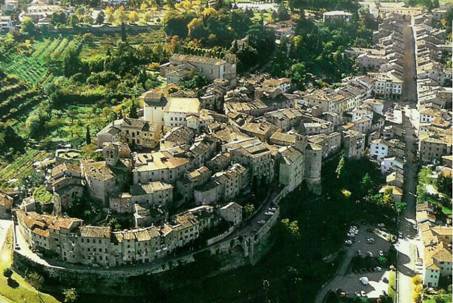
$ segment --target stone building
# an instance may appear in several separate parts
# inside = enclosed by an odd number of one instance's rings
[[[47,189],[55,194],[59,195],[59,202],[62,209],[64,209],[71,206],[74,200],[78,198],[81,198],[84,192],[84,188],[85,182],[82,176],[81,169],[80,165],[69,163],[62,163],[52,168],[50,178],[48,182]]]
[[[178,178],[182,177],[184,173],[188,171],[190,164],[188,159],[174,156],[167,152],[153,152],[155,153],[143,154],[137,154],[134,159],[135,163],[135,167],[132,171],[134,184],[140,183],[144,183],[152,181],[159,181],[167,183],[174,184]]]
[[[304,153],[305,159],[305,163],[304,178],[306,181],[308,186],[315,192],[321,192],[321,177],[322,155],[322,147],[316,144],[308,143]]]
[[[246,138],[238,141],[225,144],[222,148],[227,151],[232,155],[232,160],[240,163],[250,169],[251,177],[259,179],[269,184],[274,178],[274,161],[272,157],[270,149],[262,142],[257,138]]]
[[[294,147],[290,146],[288,147],[284,147],[279,150],[279,152],[281,155],[281,160],[279,164],[279,181],[281,185],[287,186],[288,190],[291,191],[295,190],[302,182],[304,178],[305,162],[304,155],[302,151]]]
[[[348,131],[343,131],[343,148],[345,153],[345,157],[355,159],[360,158],[364,155],[365,147],[365,134],[362,133],[354,130],[346,130]]]
[[[85,180],[88,191],[91,197],[98,199],[104,203],[108,202],[111,195],[118,190],[116,176],[115,174],[105,161],[99,161],[97,162],[89,160],[81,161],[81,173]]]
[[[167,224],[156,226],[151,226],[120,231],[113,231],[108,227],[84,225],[83,220],[74,218],[43,215],[33,212],[26,212],[22,210],[16,210],[16,216],[20,234],[32,249],[39,252],[54,254],[61,261],[76,264],[105,267],[111,267],[141,263],[147,263],[167,255],[199,238],[201,233],[216,225],[219,221],[211,206],[201,206],[178,214]]]
[[[130,189],[131,195],[131,203],[138,203],[141,205],[145,205],[149,207],[167,207],[173,200],[173,185],[157,181],[145,183],[140,183],[132,185]]]
[[[223,80],[227,80],[235,84],[236,78],[236,71],[237,59],[235,55],[231,54],[227,54],[224,59],[213,58],[209,57],[191,55],[179,54],[173,54],[170,58],[168,63],[162,65],[160,69],[162,75],[165,77],[168,71],[169,71],[176,66],[185,64],[191,66],[195,67],[198,71],[212,81],[218,79]]]

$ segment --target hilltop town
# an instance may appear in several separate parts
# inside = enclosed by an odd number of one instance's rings
[[[209,20],[227,14],[221,4],[206,3],[208,8],[191,11],[184,0],[162,17],[159,3],[151,5],[154,16],[124,16],[129,4],[123,1],[102,1],[104,9],[90,9],[94,17],[77,26],[81,12],[61,3],[34,1],[16,16],[20,4],[14,0],[5,0],[0,23],[10,46],[0,47],[0,89],[1,139],[5,141],[5,161],[9,161],[0,180],[0,215],[3,219],[1,244],[10,242],[13,258],[11,267],[41,290],[64,289],[65,297],[96,293],[132,296],[135,291],[145,293],[138,282],[127,291],[113,286],[135,278],[145,283],[148,276],[160,277],[215,260],[217,266],[205,274],[221,277],[244,267],[259,268],[280,249],[290,249],[286,262],[294,262],[302,251],[311,257],[313,271],[319,266],[318,289],[310,289],[313,302],[352,302],[359,297],[367,302],[432,302],[422,300],[447,300],[445,293],[451,289],[452,251],[452,122],[451,23],[451,8],[414,6],[396,2],[351,2],[354,8],[304,9],[301,3],[233,3],[232,9],[250,29],[240,36],[237,23],[233,22],[224,41]],[[166,43],[152,49],[133,46],[133,33],[158,32],[160,18],[164,18]],[[267,301],[297,302],[301,295],[294,293],[281,298],[283,291],[262,277]],[[116,44],[104,54],[97,37],[89,36],[97,31],[122,35]],[[284,273],[296,285],[305,276],[293,272],[308,270],[308,263],[298,263]],[[175,24],[193,12],[185,33]],[[316,248],[300,234],[315,234],[320,248]],[[36,40],[31,52],[23,49],[27,38]],[[37,277],[53,282],[50,288],[36,283]],[[309,215],[323,230],[311,230],[309,223]],[[327,215],[322,221],[313,218],[321,209]],[[37,70],[25,73],[18,61]],[[77,38],[50,38],[59,33]],[[311,58],[308,49],[316,54],[316,46],[323,52]],[[53,43],[60,46],[43,56]],[[267,23],[263,17],[268,10],[272,12]],[[80,113],[88,103],[90,114]],[[96,279],[98,286],[82,283]],[[335,218],[341,226],[328,226]],[[260,21],[252,20],[252,14],[261,15]],[[349,38],[347,33],[360,24]]]

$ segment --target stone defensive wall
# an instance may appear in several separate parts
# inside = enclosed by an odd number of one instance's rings
[[[288,194],[288,190],[285,188],[271,200],[272,204],[277,206],[275,212],[257,229],[248,229],[246,224],[242,228],[228,230],[222,234],[207,240],[207,246],[199,250],[180,255],[170,256],[156,260],[150,263],[129,265],[111,268],[104,268],[71,264],[58,261],[48,261],[35,254],[20,248],[17,243],[16,233],[20,231],[17,226],[13,229],[15,246],[13,254],[13,266],[15,270],[24,275],[33,271],[38,272],[47,280],[51,281],[50,286],[45,283],[44,290],[55,291],[56,286],[61,287],[76,287],[81,293],[92,294],[99,294],[100,289],[107,295],[139,295],[142,290],[130,283],[125,288],[123,283],[143,279],[152,279],[166,272],[191,263],[196,262],[197,255],[203,254],[212,256],[221,255],[224,263],[213,273],[233,269],[248,264],[255,264],[263,255],[254,252],[258,247],[266,242],[272,228],[278,221],[280,210],[278,206],[280,200]]]

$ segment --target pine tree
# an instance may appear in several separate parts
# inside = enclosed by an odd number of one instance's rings
[[[125,24],[123,21],[121,24],[121,41],[125,42],[127,41],[127,37]]]
[[[138,116],[136,103],[133,99],[131,106],[130,105],[129,116],[131,118],[136,118],[134,119],[138,118]]]
[[[87,146],[89,144],[91,144],[91,140],[90,129],[88,125],[87,124],[86,131],[86,142]]]

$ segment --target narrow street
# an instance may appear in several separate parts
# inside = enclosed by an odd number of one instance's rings
[[[403,118],[403,124],[405,132],[406,154],[404,196],[403,201],[407,202],[407,207],[400,217],[398,222],[399,230],[402,234],[402,238],[398,242],[396,246],[398,252],[397,275],[397,303],[412,303],[412,278],[415,274],[415,262],[417,257],[416,246],[416,240],[417,232],[415,228],[416,196],[417,170],[416,148],[417,139],[409,117],[405,114]],[[403,96],[402,101],[408,104],[408,108],[415,108],[417,101],[416,67],[415,54],[415,44],[412,25],[409,23],[403,32],[405,50],[404,61],[404,73]]]
[[[404,67],[403,84],[403,89],[401,101],[410,103],[415,105],[417,101],[417,94],[416,71],[415,46],[414,35],[413,29],[411,23],[408,22],[406,27],[403,29],[404,51],[403,63]]]
[[[416,248],[415,239],[417,232],[414,228],[415,221],[416,189],[417,165],[414,161],[415,157],[415,144],[416,140],[414,136],[414,130],[411,125],[408,118],[404,116],[404,122],[406,133],[405,137],[406,147],[406,153],[407,161],[405,167],[404,201],[407,203],[407,207],[400,217],[398,222],[399,226],[399,230],[402,234],[403,238],[399,240],[396,246],[398,252],[397,277],[398,303],[412,303],[412,278],[415,274]]]

